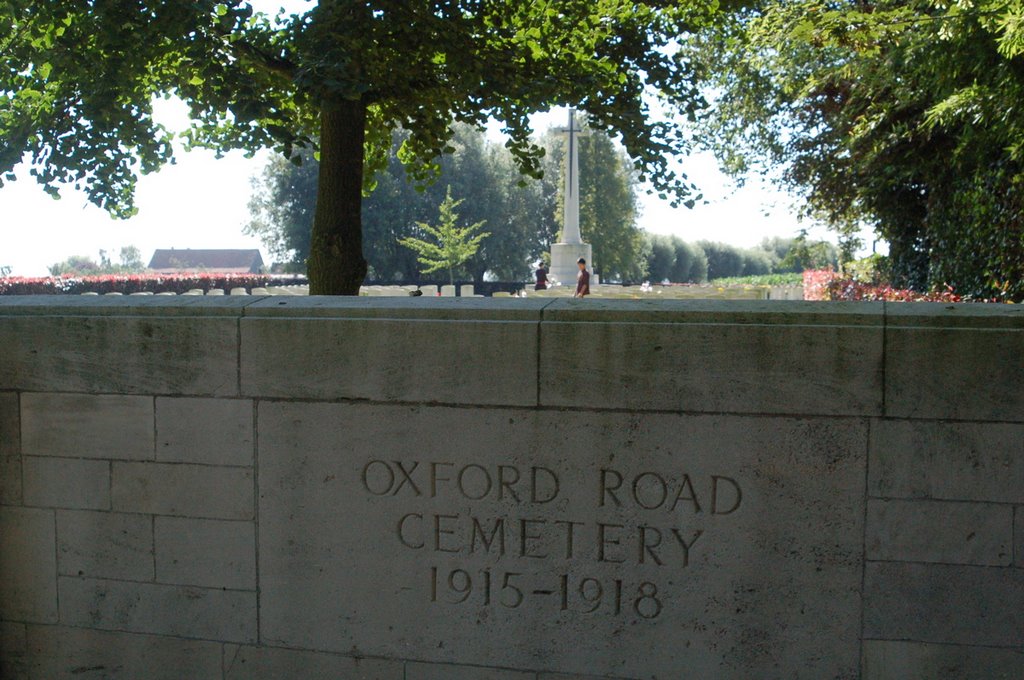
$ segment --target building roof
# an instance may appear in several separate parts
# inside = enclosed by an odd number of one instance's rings
[[[149,269],[168,271],[191,271],[200,270],[218,272],[249,272],[256,273],[263,270],[264,264],[259,249],[156,249],[149,264]]]

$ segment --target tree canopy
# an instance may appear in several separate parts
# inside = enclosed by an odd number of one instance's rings
[[[8,172],[28,154],[34,176],[53,193],[59,183],[72,183],[88,193],[92,201],[119,217],[132,213],[135,175],[155,170],[173,156],[172,135],[153,120],[152,97],[176,95],[188,103],[194,121],[186,142],[218,149],[275,147],[290,158],[302,147],[318,148],[320,170],[309,266],[312,293],[355,293],[367,270],[362,251],[361,204],[363,186],[386,161],[393,129],[409,130],[402,154],[421,178],[432,173],[432,161],[449,147],[451,120],[481,127],[491,116],[504,122],[510,149],[523,171],[537,175],[542,154],[530,141],[529,113],[566,103],[585,109],[593,126],[618,131],[629,154],[654,185],[684,200],[691,187],[670,168],[669,156],[686,145],[674,124],[651,122],[644,96],[653,93],[686,118],[701,106],[700,73],[676,48],[676,38],[712,21],[717,1],[615,0],[319,0],[306,13],[272,18],[256,13],[245,0],[100,0],[86,3],[69,0],[0,0],[0,138],[0,172]]]
[[[1024,96],[1024,4],[989,0],[958,1],[764,0],[756,10],[742,12],[686,44],[689,57],[714,69],[717,78],[715,106],[703,117],[704,135],[727,167],[740,173],[754,166],[785,165],[784,182],[807,196],[807,213],[828,221],[846,237],[861,223],[871,224],[890,245],[890,273],[895,283],[927,289],[951,285],[966,296],[1024,299],[1024,123],[1018,109]]]

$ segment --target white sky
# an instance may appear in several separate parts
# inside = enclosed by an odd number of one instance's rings
[[[146,263],[156,248],[262,248],[265,262],[271,260],[259,241],[241,232],[249,217],[250,178],[258,174],[269,156],[265,151],[248,160],[238,151],[216,160],[212,151],[177,153],[177,164],[139,179],[136,197],[137,215],[127,220],[114,220],[70,187],[62,190],[62,200],[54,200],[44,193],[23,164],[16,169],[18,181],[6,183],[0,191],[0,266],[11,266],[13,275],[46,276],[48,266],[76,254],[98,259],[98,251],[103,248],[115,260],[121,246],[138,246]],[[682,160],[681,167],[702,190],[710,204],[676,210],[653,195],[641,195],[642,211],[639,226],[653,233],[676,234],[688,241],[709,239],[746,247],[755,245],[766,236],[794,236],[800,227],[788,197],[753,177],[745,187],[732,191],[730,180],[717,171],[713,158],[703,155]],[[184,105],[171,103],[162,107],[162,122],[169,125],[185,123]],[[306,0],[253,0],[255,8],[272,12],[280,5],[302,9]],[[562,124],[566,116],[564,109],[535,117],[535,129],[542,131],[553,123]],[[833,238],[818,227],[811,232],[816,238]]]

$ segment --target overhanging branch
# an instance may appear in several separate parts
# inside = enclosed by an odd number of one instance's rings
[[[298,67],[291,61],[274,56],[257,47],[239,39],[232,40],[230,32],[218,27],[213,30],[223,39],[225,47],[239,58],[257,67],[265,72],[282,78],[290,82],[294,80]]]

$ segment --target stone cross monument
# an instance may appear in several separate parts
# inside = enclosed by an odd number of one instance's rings
[[[575,125],[574,109],[569,108],[569,127],[557,130],[568,136],[564,193],[564,216],[560,241],[551,245],[551,277],[565,285],[574,286],[578,270],[577,261],[581,256],[588,262],[588,268],[592,268],[592,249],[590,244],[584,243],[581,237],[579,225],[579,189],[578,136],[584,132]],[[596,283],[596,278],[591,278],[592,283]]]

